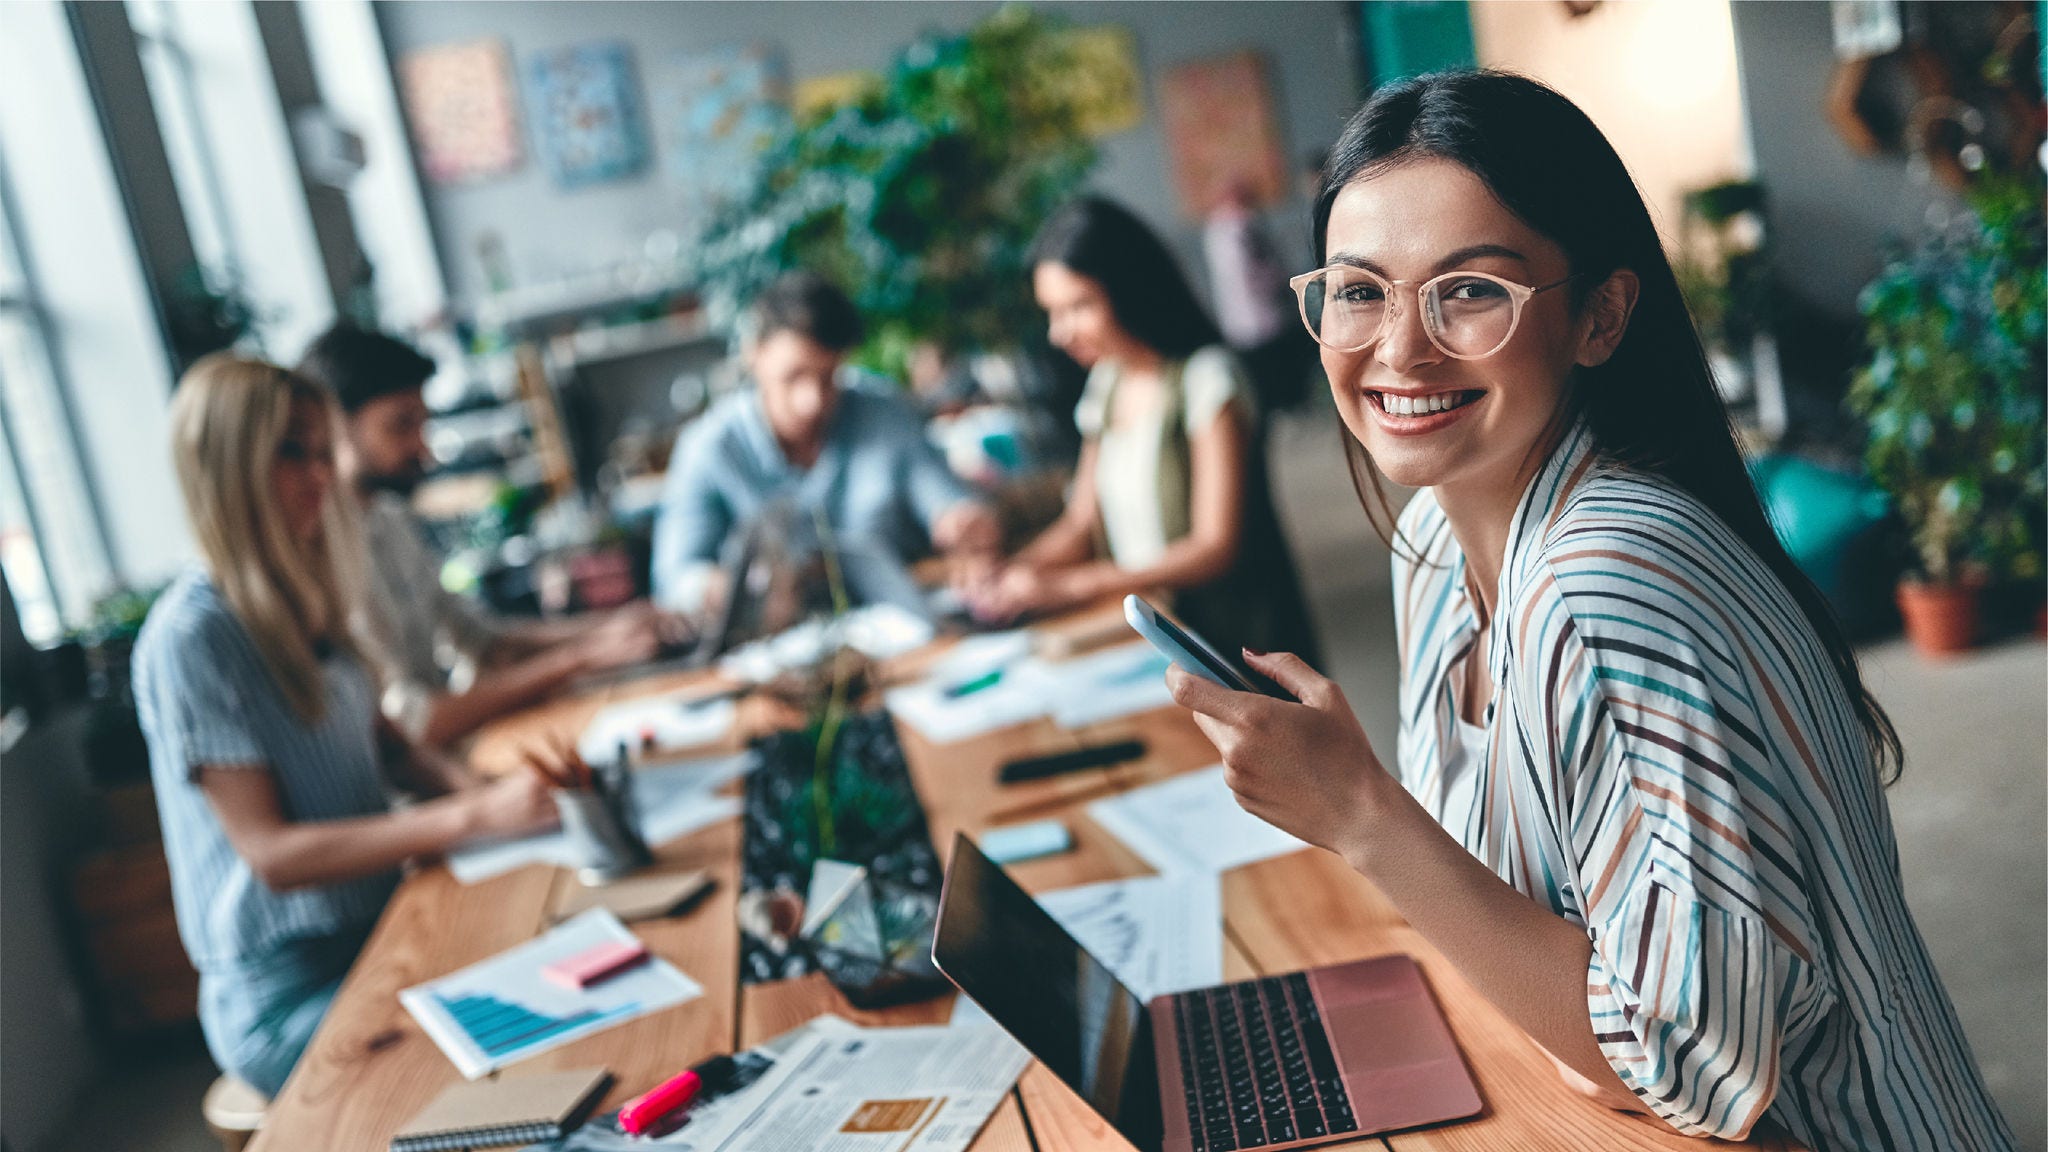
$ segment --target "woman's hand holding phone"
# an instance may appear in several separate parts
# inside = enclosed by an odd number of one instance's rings
[[[1166,677],[1176,701],[1193,712],[1195,721],[1220,752],[1226,766],[1225,778],[1244,810],[1301,839],[1356,861],[1385,788],[1400,786],[1382,765],[1338,686],[1290,653],[1265,654],[1244,650],[1245,663],[1296,696],[1299,704],[1255,693],[1230,690],[1173,666]]]

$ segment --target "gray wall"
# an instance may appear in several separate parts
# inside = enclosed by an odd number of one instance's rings
[[[761,42],[780,45],[793,80],[888,66],[901,48],[925,29],[962,30],[993,11],[995,5],[965,2],[783,3],[581,3],[575,4],[453,3],[378,3],[387,50],[395,58],[413,49],[498,34],[508,41],[517,68],[532,53],[607,38],[631,43],[644,92],[650,71],[672,52]],[[1132,205],[1168,233],[1200,281],[1196,229],[1177,217],[1156,103],[1156,80],[1170,64],[1250,47],[1267,53],[1280,129],[1289,162],[1332,142],[1360,97],[1349,5],[1335,2],[1148,4],[1095,2],[1042,5],[1082,25],[1117,24],[1132,30],[1147,85],[1145,123],[1102,141],[1097,188]],[[647,174],[629,181],[563,192],[535,162],[529,145],[529,163],[509,177],[475,185],[424,189],[450,291],[460,299],[475,300],[483,284],[474,241],[485,230],[496,229],[504,238],[515,281],[524,283],[634,258],[651,230],[676,227],[677,203],[659,174],[659,155]],[[1297,202],[1276,213],[1271,224],[1291,264],[1307,261],[1307,208]]]
[[[1810,303],[1839,317],[1854,317],[1856,294],[1879,272],[1887,239],[1917,232],[1930,198],[1930,188],[1911,179],[1902,155],[1855,155],[1824,117],[1823,103],[1834,60],[1829,6],[1819,0],[1788,2],[1740,2],[1732,4],[1739,65],[1760,178],[1768,189],[1779,271],[1789,286]]]

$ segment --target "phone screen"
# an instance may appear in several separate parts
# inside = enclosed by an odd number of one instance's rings
[[[1258,691],[1241,671],[1215,656],[1206,643],[1193,637],[1162,613],[1155,613],[1153,617],[1161,628],[1179,644],[1181,648],[1201,662],[1206,668],[1226,683],[1242,691]]]

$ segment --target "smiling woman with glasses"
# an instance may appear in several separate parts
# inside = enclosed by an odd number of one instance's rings
[[[1775,1128],[1818,1152],[2012,1148],[1905,902],[1882,784],[1901,747],[1826,605],[1780,546],[1753,490],[1654,225],[1625,167],[1591,120],[1558,93],[1523,77],[1471,71],[1426,76],[1385,87],[1353,119],[1332,153],[1313,219],[1319,268],[1293,279],[1304,323],[1320,343],[1360,500],[1393,546],[1401,721],[1395,757],[1381,759],[1335,685],[1288,654],[1245,656],[1301,703],[1236,692],[1170,670],[1174,690],[1224,755],[1229,783],[1247,811],[1339,855],[1383,889],[1409,922],[1554,1058],[1566,1082],[1609,1106],[1648,1113],[1680,1133],[1738,1139]],[[1420,490],[1395,523],[1380,477]]]

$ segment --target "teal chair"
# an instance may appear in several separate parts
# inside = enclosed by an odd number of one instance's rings
[[[1896,613],[1890,596],[1897,572],[1895,560],[1887,553],[1884,526],[1890,511],[1888,497],[1860,474],[1833,469],[1793,455],[1767,455],[1752,460],[1749,466],[1753,482],[1788,554],[1826,597],[1850,636],[1863,636],[1889,626]]]

